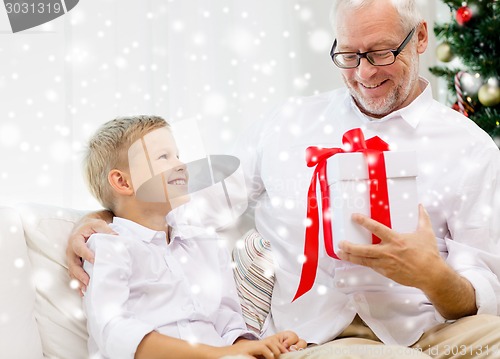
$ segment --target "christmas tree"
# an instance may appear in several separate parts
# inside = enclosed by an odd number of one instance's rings
[[[451,64],[443,64],[429,69],[435,75],[446,79],[452,96],[456,101],[453,108],[461,112],[475,122],[493,138],[500,148],[500,5],[498,0],[472,0],[465,2],[457,0],[442,0],[449,7],[452,15],[452,22],[441,24],[435,24],[434,29],[437,39],[441,41],[437,48],[437,59],[444,63],[450,62],[456,58]]]

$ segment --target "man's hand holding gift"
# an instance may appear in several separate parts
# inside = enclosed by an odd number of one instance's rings
[[[364,215],[354,214],[352,218],[354,222],[365,228],[380,238],[381,242],[375,245],[354,244],[344,240],[339,245],[338,257],[343,260],[369,267],[388,278],[403,285],[419,288],[423,291],[440,314],[447,319],[456,319],[477,313],[474,288],[469,281],[457,274],[444,260],[439,253],[429,216],[423,206],[419,204],[419,212],[418,225],[416,231],[412,233],[399,233]]]
[[[339,243],[340,251],[336,252],[340,259],[353,263],[369,267],[386,277],[391,279],[403,285],[424,289],[432,277],[439,276],[447,266],[439,252],[429,216],[423,206],[419,205],[418,227],[414,233],[399,233],[368,217],[360,214],[353,214],[352,220],[380,238],[381,242],[376,245],[355,244],[346,240]]]

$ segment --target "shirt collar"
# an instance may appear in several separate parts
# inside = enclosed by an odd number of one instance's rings
[[[174,209],[170,212],[168,214],[166,218],[168,224],[172,229],[171,234],[171,238],[185,239],[202,238],[217,238],[215,228],[211,226],[207,223],[203,223],[193,212],[193,208],[188,205],[184,205]]]
[[[422,90],[418,97],[405,107],[395,111],[379,119],[373,118],[362,113],[357,106],[352,96],[348,95],[348,101],[350,102],[350,106],[354,109],[355,113],[365,122],[370,123],[381,123],[393,119],[400,118],[407,122],[411,127],[416,128],[418,125],[424,113],[431,104],[433,100],[431,86],[429,82],[421,76],[419,79],[419,85]]]
[[[206,226],[201,226],[185,223],[181,220],[186,216],[180,215],[176,211],[172,211],[168,214],[166,219],[170,229],[170,243],[179,240],[184,241],[185,239],[202,238],[218,238],[214,230],[212,230]],[[128,219],[117,217],[113,218],[112,226],[115,225],[125,229],[131,237],[140,239],[148,244],[154,240],[159,240],[164,243],[166,243],[166,233],[163,231],[159,231],[153,230]]]
[[[166,242],[166,233],[163,231],[159,231],[153,230],[130,220],[124,218],[118,217],[114,217],[112,224],[117,225],[121,227],[126,229],[133,238],[141,239],[143,242],[150,243],[153,239],[158,239]]]

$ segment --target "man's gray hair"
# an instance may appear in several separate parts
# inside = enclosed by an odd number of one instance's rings
[[[389,0],[392,4],[400,16],[400,20],[403,31],[407,32],[415,27],[424,20],[420,12],[416,0]],[[341,8],[348,9],[359,9],[379,2],[382,0],[333,0],[330,16],[331,23],[333,27],[334,34],[336,37],[336,21],[338,13]]]

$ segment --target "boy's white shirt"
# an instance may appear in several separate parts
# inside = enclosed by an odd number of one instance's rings
[[[133,358],[139,344],[145,335],[154,330],[162,334],[192,342],[220,346],[231,345],[239,336],[257,340],[256,335],[247,330],[242,316],[231,267],[230,257],[224,242],[200,228],[180,224],[172,230],[170,243],[167,244],[165,232],[152,230],[126,219],[115,217],[110,227],[120,235],[93,234],[87,244],[95,253],[95,265],[85,262],[84,267],[91,279],[83,300],[86,313],[89,336],[89,352],[92,358]],[[175,224],[171,216],[168,224]]]

